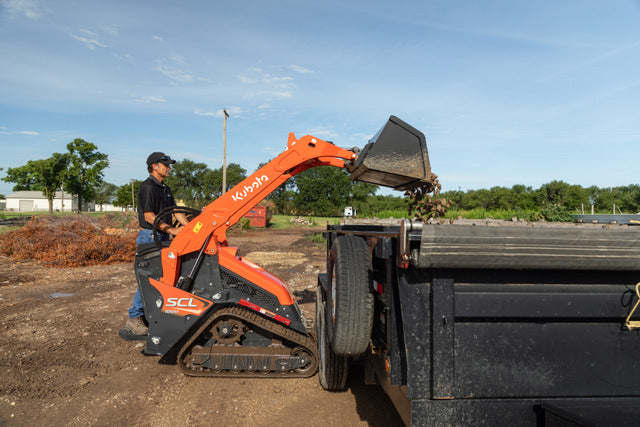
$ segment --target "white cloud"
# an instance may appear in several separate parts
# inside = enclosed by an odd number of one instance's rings
[[[3,135],[18,135],[35,136],[39,135],[39,132],[35,131],[30,131],[26,130],[20,131],[11,131],[9,130],[5,127],[0,127],[0,134]]]
[[[313,73],[315,72],[307,68],[293,64],[290,65],[285,68],[287,68],[293,71],[297,72],[301,74],[308,74]]]
[[[224,109],[220,109],[214,112],[207,111],[203,111],[199,109],[195,109],[194,114],[202,116],[206,116],[213,117],[222,118],[224,114]],[[226,108],[226,110],[230,117],[242,117],[242,110],[240,107],[233,106]]]
[[[154,35],[153,34],[152,39],[157,41],[161,41],[161,42],[165,40],[160,36]]]
[[[199,110],[200,109],[195,109],[194,112],[195,115],[205,116],[216,117],[222,117],[223,111],[224,110],[219,110],[215,112],[211,112]]]
[[[247,84],[254,84],[258,82],[256,79],[247,77],[243,75],[239,75],[238,77],[241,82]]]
[[[185,83],[189,83],[195,80],[202,80],[204,79],[197,78],[188,70],[184,69],[186,62],[180,55],[174,55],[170,58],[166,58],[155,61],[157,65],[154,69],[174,81]]]
[[[287,76],[275,76],[266,72],[259,68],[250,68],[247,73],[238,75],[238,78],[242,83],[254,85],[261,84],[270,86],[274,86],[277,88],[283,89],[295,87],[294,81],[293,77]],[[255,74],[255,76],[247,75],[248,74]]]
[[[288,99],[293,97],[293,90],[297,87],[293,77],[285,75],[284,76],[271,74],[265,71],[261,68],[254,67],[248,69],[247,72],[237,76],[240,81],[245,84],[254,87],[245,95],[250,98],[257,97],[264,97],[274,99]]]
[[[107,26],[103,26],[102,28],[104,31],[104,32],[110,36],[115,37],[119,36],[119,27],[116,25],[111,25]]]
[[[264,96],[274,98],[292,98],[292,95],[293,96],[291,91],[269,91],[265,90],[263,91],[259,91],[248,94],[249,97],[260,97]]]
[[[189,71],[174,69],[163,65],[159,65],[156,69],[158,71],[162,74],[171,79],[180,82],[191,82],[195,79]]]
[[[29,19],[38,19],[46,13],[46,9],[39,4],[39,1],[35,0],[5,0],[3,3],[4,6],[8,11],[11,16],[23,15]]]
[[[99,41],[95,38],[91,38],[80,36],[73,34],[69,34],[70,37],[85,44],[87,48],[95,51],[96,47],[106,48],[107,46]],[[86,30],[81,30],[85,33],[90,36],[98,36],[90,31]]]
[[[282,88],[286,88],[292,86],[293,78],[288,76],[282,77],[278,77],[266,76],[264,81],[268,84],[271,84],[277,87]]]
[[[315,129],[311,129],[308,133],[313,136],[324,139],[328,140],[331,139],[336,139],[340,136],[333,131],[329,129],[325,129],[317,128]]]
[[[167,100],[160,96],[142,96],[140,97],[134,98],[135,102],[152,104],[153,103],[163,103]]]

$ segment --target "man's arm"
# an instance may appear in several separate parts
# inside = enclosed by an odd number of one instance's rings
[[[157,230],[173,235],[177,235],[181,228],[175,228],[161,220],[157,226]],[[157,215],[152,212],[144,212],[144,218],[149,224],[153,224],[154,221]],[[178,220],[182,223],[182,222],[178,217]],[[184,219],[186,222],[186,217]],[[186,225],[186,223],[182,224]]]
[[[186,226],[189,222],[185,214],[181,213],[178,213],[174,214],[175,217],[182,226]]]

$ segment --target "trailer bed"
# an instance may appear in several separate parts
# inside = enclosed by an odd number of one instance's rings
[[[640,279],[640,230],[632,226],[558,224],[485,221],[425,224],[388,222],[350,223],[327,227],[328,250],[336,237],[350,233],[368,240],[373,268],[371,290],[375,296],[370,349],[364,354],[366,365],[391,398],[406,424],[421,425],[563,425],[603,425],[637,425],[640,418],[640,337],[638,331],[625,328],[624,321],[637,299],[633,287]]]

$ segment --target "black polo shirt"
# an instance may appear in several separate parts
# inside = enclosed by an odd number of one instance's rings
[[[142,228],[151,229],[153,226],[144,219],[144,212],[152,212],[157,215],[162,210],[169,207],[175,206],[175,201],[170,189],[166,184],[160,182],[154,177],[151,175],[140,185],[138,197],[138,211],[139,223]]]

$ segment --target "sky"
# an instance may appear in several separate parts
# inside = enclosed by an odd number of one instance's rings
[[[445,192],[522,184],[536,188],[555,179],[582,186],[623,186],[639,182],[640,138],[640,0],[494,1],[461,1],[237,0],[148,1],[86,0],[0,0],[0,169],[13,168],[66,150],[66,145],[77,137],[93,143],[110,158],[104,179],[119,186],[146,177],[145,159],[153,150],[219,168],[223,160],[223,109],[227,109],[227,163],[238,163],[250,173],[285,149],[289,132],[318,137],[344,147],[363,147],[393,114],[425,133],[432,171],[437,174]],[[0,194],[10,195],[13,185],[0,180]]]

